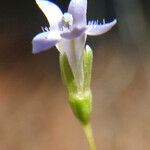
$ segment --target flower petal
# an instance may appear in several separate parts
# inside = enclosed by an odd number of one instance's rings
[[[86,35],[84,33],[81,37],[80,35],[79,37],[72,40],[62,39],[61,42],[59,42],[56,46],[61,53],[65,53],[67,57],[69,63],[74,76],[76,81],[79,86],[80,86],[80,85],[83,81],[83,73],[82,66],[83,68],[82,63],[82,56],[85,43],[86,39]]]
[[[70,39],[76,38],[80,36],[85,32],[86,28],[87,27],[80,27],[82,28],[74,27],[71,31],[69,30],[65,31],[60,34],[62,38],[68,39],[72,40]]]
[[[69,5],[68,11],[71,15],[72,13],[73,19],[73,24],[74,26],[78,25],[81,26],[85,26],[87,22],[86,21],[87,6],[87,0],[71,0],[70,4]]]
[[[115,20],[109,23],[104,24],[100,25],[93,25],[95,24],[88,25],[88,29],[86,30],[86,34],[89,35],[93,36],[98,35],[100,35],[110,30],[117,22],[116,18]]]
[[[54,28],[58,27],[59,22],[63,19],[62,18],[63,15],[59,7],[53,3],[48,1],[49,0],[36,0],[36,2],[42,11],[45,15],[52,29],[53,26]]]
[[[33,50],[31,51],[35,54],[40,52],[45,51],[50,48],[56,45],[61,39],[60,35],[58,31],[50,31],[46,32],[40,33],[33,38],[32,43],[33,48],[32,48]]]

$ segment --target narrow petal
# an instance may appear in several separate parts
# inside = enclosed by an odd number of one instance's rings
[[[62,18],[63,15],[59,7],[53,3],[48,1],[49,0],[36,0],[36,2],[42,11],[45,15],[52,29],[52,27],[53,27],[57,28],[55,27],[58,27],[59,22],[63,19]]]
[[[69,5],[68,11],[71,15],[72,13],[73,19],[73,24],[74,26],[78,25],[81,26],[85,26],[87,22],[86,21],[87,6],[87,0],[71,0],[70,4]]]
[[[74,38],[76,38],[83,34],[85,32],[86,28],[87,27],[82,27],[80,28],[77,27],[73,28],[70,32],[70,30],[65,31],[61,33],[61,37],[66,39],[70,39],[70,40]]]
[[[93,36],[98,35],[100,35],[110,30],[117,22],[116,18],[115,20],[109,23],[104,24],[100,25],[93,25],[95,24],[88,25],[88,29],[86,30],[86,34],[89,35]]]
[[[58,31],[50,31],[46,32],[40,33],[33,38],[32,43],[33,49],[32,47],[32,52],[35,54],[40,52],[45,51],[50,48],[56,45],[61,39],[61,38]]]

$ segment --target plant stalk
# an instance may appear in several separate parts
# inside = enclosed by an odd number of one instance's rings
[[[87,124],[83,124],[83,129],[88,142],[90,149],[91,150],[96,150],[96,147],[93,135],[92,129],[90,124],[89,123]]]

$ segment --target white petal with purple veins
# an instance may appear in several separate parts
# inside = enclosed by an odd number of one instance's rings
[[[36,0],[36,2],[45,15],[51,27],[51,28],[55,28],[59,26],[57,25],[61,22],[63,14],[62,13],[59,7],[53,3],[48,1],[49,0]]]
[[[86,34],[89,35],[93,36],[98,35],[100,35],[110,30],[117,22],[116,18],[115,20],[109,23],[96,25],[97,24],[90,24],[88,25],[88,29],[86,30]]]
[[[48,49],[49,49],[54,46],[61,40],[60,33],[57,31],[50,31],[46,32],[40,33],[33,38],[32,43],[33,48],[32,48],[33,50],[31,51],[35,54],[40,52],[45,51]]]

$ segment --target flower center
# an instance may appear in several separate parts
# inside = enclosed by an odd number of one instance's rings
[[[63,26],[69,28],[71,28],[69,27],[73,25],[73,18],[71,14],[69,13],[64,13],[62,18]]]

